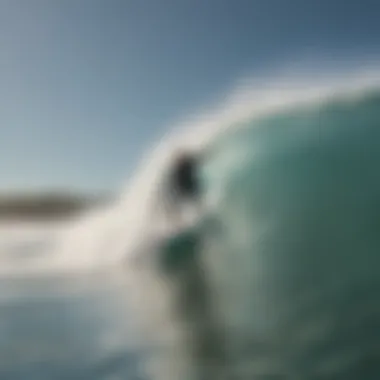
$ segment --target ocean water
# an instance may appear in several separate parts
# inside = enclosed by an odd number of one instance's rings
[[[205,379],[310,380],[374,380],[380,377],[380,178],[377,171],[380,158],[380,93],[375,80],[349,88],[332,84],[328,86],[276,91],[272,89],[272,104],[264,93],[265,112],[258,112],[257,102],[246,102],[229,113],[223,109],[200,123],[192,139],[185,135],[171,139],[157,148],[114,204],[103,210],[96,210],[67,225],[27,229],[23,226],[5,229],[1,236],[0,379],[102,379],[201,380]],[[201,152],[204,158],[201,173],[205,206],[201,218],[176,230],[165,212],[163,194],[160,190],[173,153],[181,144]]]
[[[6,380],[31,379],[35,380],[54,379],[79,379],[83,380],[102,379],[142,379],[138,346],[134,325],[125,301],[122,279],[118,280],[113,273],[70,275],[44,275],[1,278],[0,286],[0,378]]]

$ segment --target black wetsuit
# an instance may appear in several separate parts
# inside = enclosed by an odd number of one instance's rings
[[[194,198],[198,196],[199,190],[199,185],[197,175],[197,162],[196,158],[190,155],[186,155],[178,159],[174,168],[172,176],[172,183],[173,189],[177,196],[189,198]]]

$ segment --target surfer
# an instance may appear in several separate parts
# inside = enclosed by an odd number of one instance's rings
[[[200,156],[195,153],[187,152],[180,152],[174,159],[174,163],[170,171],[167,181],[169,200],[168,198],[171,208],[171,217],[178,220],[179,216],[179,206],[190,201],[191,204],[199,209],[200,205],[199,199],[200,197],[199,168],[200,160]]]

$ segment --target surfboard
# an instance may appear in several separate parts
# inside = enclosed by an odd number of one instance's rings
[[[194,224],[188,225],[176,230],[176,232],[167,236],[167,238],[163,240],[161,247],[162,266],[168,270],[177,269],[188,262],[188,260],[194,259],[195,255],[200,254],[201,250],[201,245],[206,241],[207,237],[211,237],[212,233],[217,232],[219,224],[218,224],[217,220],[209,216],[207,217],[199,217]]]
[[[199,246],[201,238],[201,227],[197,222],[190,224],[187,223],[170,231],[162,240],[161,249],[161,253],[163,269],[171,270],[185,264],[194,254],[197,250]]]

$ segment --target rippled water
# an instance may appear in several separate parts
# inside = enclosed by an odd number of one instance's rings
[[[64,380],[141,379],[139,365],[138,352],[132,320],[128,316],[127,307],[122,290],[122,279],[116,280],[115,273],[99,275],[50,277],[41,278],[0,279],[0,379],[5,380],[29,380],[60,379]]]

